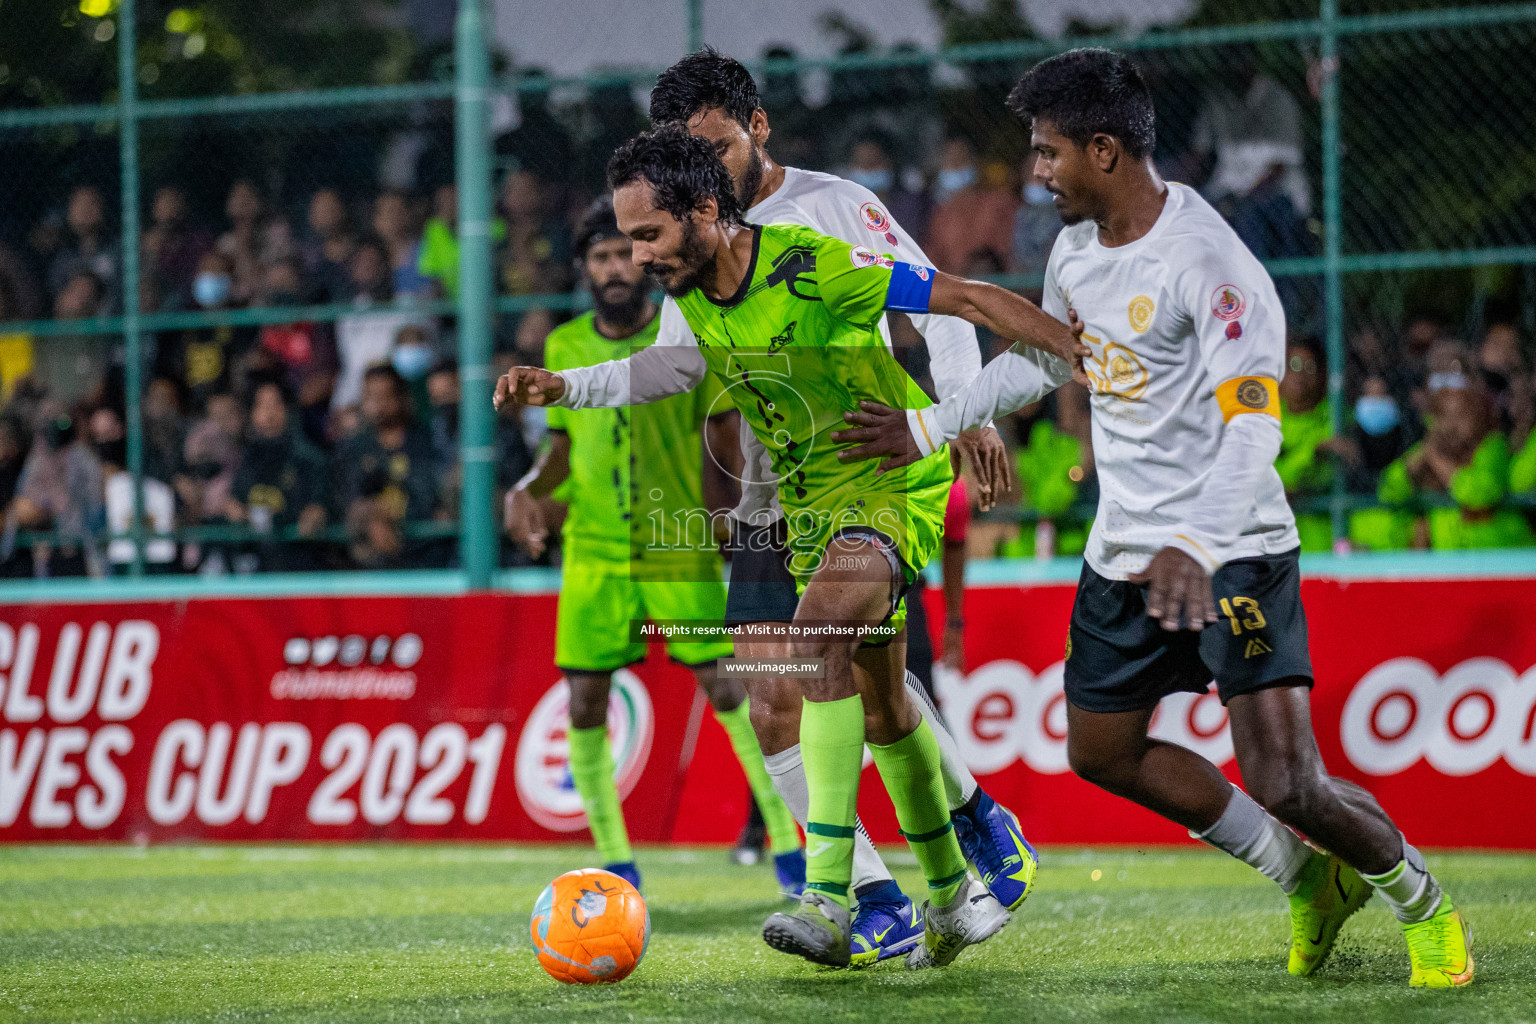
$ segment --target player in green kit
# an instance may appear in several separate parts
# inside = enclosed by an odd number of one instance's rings
[[[938,544],[950,476],[947,449],[889,475],[842,460],[834,433],[863,401],[918,408],[930,402],[894,361],[876,327],[885,310],[949,313],[1073,360],[1082,352],[1068,328],[1010,292],[901,263],[802,227],[744,225],[729,175],[708,143],[669,126],[633,139],[618,150],[608,168],[619,225],[634,243],[633,257],[678,303],[699,345],[693,353],[715,376],[774,461],[800,598],[791,631],[801,655],[820,660],[824,675],[805,679],[800,740],[810,792],[806,890],[795,913],[770,916],[763,933],[771,945],[821,963],[844,966],[850,960],[848,895],[860,761],[866,741],[929,886],[924,942],[907,958],[910,967],[947,964],[967,945],[984,940],[1005,925],[1009,914],[968,871],[951,825],[933,733],[907,698],[901,670],[871,670],[883,660],[904,661],[902,596]],[[514,372],[498,382],[497,399],[537,400],[539,376]],[[694,373],[683,357],[677,372]]]
[[[607,868],[639,885],[620,805],[606,725],[612,672],[643,659],[647,645],[632,636],[632,623],[649,619],[721,623],[726,603],[721,560],[703,514],[701,425],[714,452],[737,453],[735,414],[712,378],[686,393],[642,407],[582,410],[551,408],[547,415],[552,442],[533,470],[508,493],[505,513],[508,532],[537,556],[548,537],[539,500],[564,484],[570,508],[563,528],[563,573],[557,616],[556,661],[570,687],[569,764],[599,853]],[[587,211],[577,233],[577,248],[597,309],[553,330],[546,341],[546,363],[553,370],[590,365],[630,354],[654,342],[658,326],[657,307],[648,298],[649,282],[631,260],[631,242],[618,230],[610,201],[604,196]],[[797,894],[805,879],[798,826],[771,784],[750,720],[743,682],[716,674],[714,660],[732,653],[730,639],[722,630],[718,638],[669,640],[669,655],[691,668],[731,740],[767,824],[780,885]]]

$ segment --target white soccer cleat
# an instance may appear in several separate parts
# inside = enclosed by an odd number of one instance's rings
[[[983,942],[997,933],[1008,923],[1011,915],[978,879],[968,873],[953,902],[947,907],[935,907],[928,903],[924,904],[925,930],[922,943],[914,948],[907,958],[906,965],[910,970],[951,964],[965,947]]]

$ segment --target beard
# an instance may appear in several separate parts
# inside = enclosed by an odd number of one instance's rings
[[[763,164],[764,154],[762,148],[754,142],[751,147],[748,167],[736,190],[738,202],[743,213],[753,205],[753,201],[763,181]]]
[[[647,268],[647,273],[654,277],[667,295],[675,299],[680,298],[699,287],[711,262],[706,253],[706,247],[697,229],[694,219],[690,215],[683,223],[682,238],[677,257],[677,271],[665,280]]]
[[[643,277],[633,285],[622,287],[623,281],[611,281],[601,286],[594,285],[592,291],[595,309],[598,317],[602,322],[624,328],[635,326],[643,315],[651,282]]]

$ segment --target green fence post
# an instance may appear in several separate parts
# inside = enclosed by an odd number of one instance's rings
[[[704,47],[703,24],[703,0],[685,0],[687,12],[687,47],[689,53],[696,52]]]
[[[488,589],[496,561],[497,533],[493,504],[493,420],[490,367],[492,333],[491,164],[488,116],[490,69],[483,0],[460,0],[455,32],[455,97],[456,180],[458,192],[458,240],[460,248],[458,318],[461,385],[460,454],[462,473],[459,554],[469,587]]]
[[[125,404],[127,467],[133,481],[132,514],[130,522],[134,551],[130,571],[133,576],[143,575],[146,532],[143,511],[142,346],[140,325],[139,192],[136,38],[136,0],[121,0],[118,10],[118,77],[123,319],[125,355]]]
[[[1337,0],[1321,0],[1320,17],[1322,31],[1320,53],[1322,65],[1321,94],[1322,171],[1324,216],[1324,276],[1325,344],[1328,363],[1328,389],[1331,435],[1338,436],[1343,428],[1345,354],[1341,264],[1342,198]],[[1345,511],[1345,475],[1343,462],[1335,456],[1331,506],[1332,533],[1335,543],[1348,535]]]

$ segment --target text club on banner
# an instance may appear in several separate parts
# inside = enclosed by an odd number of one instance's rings
[[[0,607],[0,840],[361,839],[586,840],[585,819],[566,764],[568,696],[552,660],[555,594],[228,600]],[[1371,789],[1416,842],[1431,846],[1536,848],[1536,819],[1510,809],[1536,804],[1536,629],[1536,581],[1379,582],[1307,580],[1304,588],[1317,681],[1311,713],[1329,769]],[[939,673],[939,691],[962,754],[991,794],[1017,811],[1033,839],[1065,843],[1188,843],[1185,831],[1075,778],[1068,766],[1062,668],[1073,587],[973,587],[966,596],[968,674]],[[707,713],[692,677],[654,646],[649,660],[616,674],[608,714],[617,781],[632,837],[639,841],[732,842],[746,814],[747,788],[723,732]],[[1213,694],[1177,694],[1161,703],[1152,732],[1204,754],[1239,780],[1224,709]],[[881,840],[897,841],[896,822],[874,771],[868,768],[859,807],[866,823]]]

